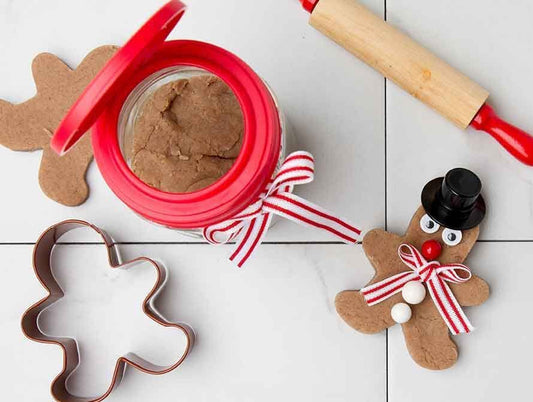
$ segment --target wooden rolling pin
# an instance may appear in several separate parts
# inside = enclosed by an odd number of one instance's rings
[[[533,165],[533,137],[499,118],[486,102],[489,96],[488,91],[449,65],[406,35],[374,14],[356,0],[300,0],[305,9],[311,13],[310,24],[317,29],[411,94],[463,129],[471,126],[478,130],[482,130],[490,134],[512,154],[525,164]]]

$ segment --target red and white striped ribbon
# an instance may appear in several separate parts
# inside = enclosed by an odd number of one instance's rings
[[[301,224],[316,227],[328,231],[346,243],[356,243],[360,230],[318,206],[304,199],[293,194],[294,186],[309,183],[314,180],[314,158],[309,152],[298,151],[291,154],[287,157],[279,170],[268,184],[265,190],[256,201],[234,217],[221,223],[204,228],[203,233],[204,239],[213,244],[223,244],[231,241],[239,237],[236,248],[229,260],[236,262],[238,267],[242,267],[256,248],[263,240],[274,214]]]
[[[369,306],[377,304],[402,291],[403,286],[410,281],[418,281],[426,284],[430,295],[438,310],[453,335],[472,332],[474,328],[463,311],[446,282],[457,283],[457,284],[467,282],[472,276],[470,269],[463,264],[454,264],[442,265],[437,261],[428,262],[416,248],[408,244],[402,244],[399,248],[398,253],[401,260],[412,270],[398,274],[360,290]],[[465,275],[459,276],[460,271]]]

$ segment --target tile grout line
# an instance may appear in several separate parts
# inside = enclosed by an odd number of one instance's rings
[[[206,242],[188,242],[144,241],[132,241],[130,242],[114,242],[113,245],[180,245],[203,246],[211,245]],[[261,243],[264,245],[336,245],[351,246],[342,242],[332,241],[268,241]],[[510,239],[494,240],[488,239],[486,240],[477,240],[476,243],[485,243],[489,244],[493,243],[497,244],[499,243],[503,244],[507,243],[526,244],[533,243],[532,239],[521,240],[517,239]],[[36,242],[0,242],[0,246],[34,246]],[[84,242],[58,242],[59,245],[100,245],[104,242]],[[236,243],[232,242],[226,245],[233,245]],[[361,242],[357,242],[357,245],[361,245]]]
[[[205,242],[167,242],[163,241],[159,242],[149,241],[140,241],[134,242],[113,242],[112,245],[175,245],[208,246],[212,244]],[[266,241],[261,243],[263,245],[340,245],[351,246],[343,242],[329,241]],[[80,242],[73,241],[69,242],[57,242],[58,245],[101,245],[105,243],[99,241],[78,241]],[[0,246],[34,246],[36,242],[0,242]],[[224,245],[235,245],[235,242],[229,242]],[[357,242],[356,245],[361,245],[361,242]]]
[[[533,240],[529,239],[482,239],[475,242],[480,243],[533,243]]]
[[[387,136],[388,132],[387,97],[387,78],[384,78],[384,164],[385,198],[385,230],[388,230],[388,140]],[[389,402],[389,330],[386,328],[385,337],[385,350],[386,354],[385,359],[385,375],[386,379],[385,388],[385,401]],[[387,0],[384,0],[384,20],[387,21]]]

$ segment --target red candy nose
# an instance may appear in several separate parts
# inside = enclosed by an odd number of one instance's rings
[[[442,250],[442,246],[441,245],[438,241],[434,240],[428,240],[423,243],[421,252],[424,257],[425,258],[429,261],[432,261],[437,259],[440,255]]]

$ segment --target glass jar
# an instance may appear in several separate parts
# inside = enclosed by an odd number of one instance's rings
[[[145,102],[149,100],[155,92],[168,83],[199,76],[203,76],[207,75],[214,76],[211,72],[201,68],[186,66],[173,66],[157,72],[146,78],[133,89],[123,104],[118,121],[118,132],[117,130],[119,144],[122,155],[128,166],[132,169],[132,156],[131,151],[133,146],[135,127],[137,120],[144,109]],[[284,160],[287,155],[287,149],[293,148],[293,142],[292,133],[288,131],[285,117],[272,90],[267,86],[274,102],[279,116],[280,132],[281,139],[279,152],[275,172],[279,169]],[[204,224],[196,228],[187,228],[173,227],[185,234],[201,237]],[[244,205],[243,209],[248,205]]]

